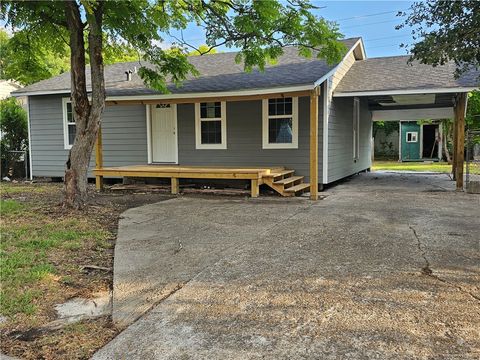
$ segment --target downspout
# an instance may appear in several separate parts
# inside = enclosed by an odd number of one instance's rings
[[[330,93],[330,88],[329,83],[331,80],[331,78],[327,78],[323,83],[323,128],[322,136],[323,134],[322,149],[322,181],[324,185],[328,183],[328,127],[329,115]]]
[[[27,122],[28,142],[28,149],[29,169],[29,177],[28,175],[29,180],[33,180],[33,174],[32,153],[32,145],[31,138],[30,117],[30,107],[29,96],[26,97],[27,109]]]

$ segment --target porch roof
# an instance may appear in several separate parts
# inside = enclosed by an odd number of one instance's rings
[[[221,92],[245,90],[282,88],[306,85],[313,87],[315,82],[333,69],[336,65],[330,65],[325,62],[314,57],[310,58],[301,57],[298,53],[298,49],[294,47],[286,47],[276,64],[268,64],[263,72],[255,70],[249,73],[245,72],[243,64],[234,62],[238,52],[220,53],[189,57],[189,61],[200,73],[199,77],[190,76],[181,87],[177,87],[173,84],[169,84],[168,88],[172,94],[188,94]],[[152,67],[152,65],[143,61],[119,63],[105,66],[105,77],[107,97],[126,96],[161,95],[157,91],[147,88],[135,70],[143,66]],[[15,95],[27,94],[32,95],[55,93],[70,93],[70,71],[58,76],[41,81],[16,91]],[[349,51],[358,42],[359,38],[341,40]],[[131,80],[127,81],[125,72],[129,70],[133,72]],[[89,71],[87,71],[87,88],[90,89],[91,85]]]
[[[444,65],[434,66],[423,64],[417,61],[408,62],[410,55],[405,56],[399,56],[372,58],[356,61],[340,82],[334,93],[334,97],[355,96],[405,95],[410,94],[467,92],[479,88],[480,71],[473,69],[463,74],[456,80],[455,75],[456,64],[452,61]]]

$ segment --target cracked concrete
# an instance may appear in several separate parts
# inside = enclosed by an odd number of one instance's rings
[[[124,291],[124,301],[132,301],[143,309],[159,303],[97,353],[93,359],[339,359],[477,359],[480,352],[479,326],[480,322],[480,279],[479,262],[480,196],[454,192],[454,184],[444,175],[380,174],[364,174],[328,190],[326,199],[315,203],[305,199],[179,198],[130,210],[125,215],[125,228],[121,224],[116,252],[115,275],[116,290]],[[134,225],[129,219],[136,222],[149,219],[141,225]],[[182,249],[176,252],[180,241]]]

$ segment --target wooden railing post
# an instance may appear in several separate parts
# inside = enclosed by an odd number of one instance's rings
[[[456,191],[463,191],[464,158],[465,136],[465,116],[467,93],[462,93],[457,96],[457,100],[455,106],[455,120],[456,136],[455,159],[455,169]]]
[[[95,146],[95,151],[96,169],[101,169],[103,166],[103,152],[102,135],[102,131],[101,124],[97,134]],[[103,176],[97,175],[96,176],[96,189],[98,190],[102,190],[103,188]]]
[[[318,101],[319,87],[317,87],[310,92],[310,199],[314,200],[318,200]]]

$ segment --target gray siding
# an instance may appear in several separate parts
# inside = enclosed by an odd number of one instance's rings
[[[328,130],[328,183],[338,180],[371,167],[371,135],[372,123],[371,116],[366,99],[360,98],[360,122],[359,145],[360,143],[359,159],[355,162],[353,158],[353,98],[333,98],[330,107]]]
[[[301,97],[299,101],[299,130],[298,149],[262,149],[262,101],[227,102],[227,150],[195,150],[195,121],[193,104],[180,104],[177,109],[178,123],[178,138],[179,164],[186,165],[264,166],[283,166],[296,170],[297,174],[306,176],[308,182],[309,170],[309,97]],[[62,105],[62,96],[37,96],[29,98],[32,145],[33,175],[38,176],[60,177],[64,175],[64,166],[69,151],[64,149]],[[126,106],[110,106],[106,108],[103,117],[102,129],[104,166],[117,166],[147,163],[147,139],[145,105],[128,105]],[[322,175],[322,138],[323,101],[320,95],[319,100],[319,180]],[[91,168],[94,168],[94,154],[92,154]]]
[[[177,112],[178,116],[179,146],[179,163],[185,165],[214,165],[237,166],[284,166],[288,168],[295,169],[297,174],[306,176],[308,182],[309,168],[309,97],[301,97],[299,101],[299,128],[298,149],[262,149],[262,100],[235,102],[227,102],[226,114],[227,134],[227,149],[222,150],[218,149],[212,150],[203,149],[199,150],[195,149],[195,127],[194,104],[184,104],[178,105]],[[320,119],[322,119],[322,109],[320,105]]]
[[[64,165],[68,156],[68,151],[64,147],[62,96],[56,95],[52,96],[37,96],[29,97],[29,112],[31,132],[31,141],[33,176],[60,177],[64,175]],[[130,105],[126,106],[115,106],[107,107],[103,115],[103,153],[105,166],[117,166],[133,164],[143,164],[147,162],[147,143],[145,113],[145,106],[139,105]],[[91,167],[94,167],[94,153],[91,162]]]

